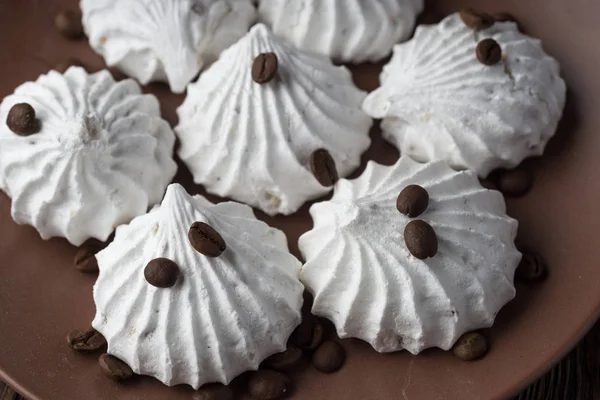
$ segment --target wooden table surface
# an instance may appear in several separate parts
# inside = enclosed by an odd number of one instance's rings
[[[515,400],[600,400],[600,322],[598,322],[581,342],[557,365],[548,373],[521,393]],[[0,382],[0,400],[20,400],[25,399]],[[489,400],[487,399],[447,399],[451,400]],[[78,399],[64,399],[68,400],[80,400]]]

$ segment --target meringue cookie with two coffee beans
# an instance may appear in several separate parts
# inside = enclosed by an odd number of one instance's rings
[[[285,234],[256,219],[250,206],[232,202],[213,204],[201,196],[191,196],[178,183],[168,186],[163,203],[148,213],[117,229],[114,241],[96,255],[100,273],[94,288],[94,299],[97,311],[92,326],[105,337],[108,343],[108,353],[125,362],[138,374],[153,376],[168,386],[185,383],[197,388],[205,383],[218,382],[226,384],[243,372],[257,369],[262,360],[271,355],[285,350],[288,337],[300,323],[303,287],[298,278],[301,264],[288,250]]]
[[[251,0],[81,0],[80,4],[83,14],[83,24],[91,46],[97,52],[102,55],[109,66],[116,66],[126,74],[135,78],[143,84],[153,81],[167,81],[174,93],[184,93],[187,84],[193,80],[201,70],[216,60],[220,52],[235,42],[245,34],[256,19],[256,10]]]
[[[423,0],[384,0],[368,2],[361,0],[328,1],[316,0],[261,0],[259,4],[259,19],[270,27],[278,35],[284,38],[299,48],[324,54],[337,61],[358,63],[379,61],[390,53],[394,44],[408,39],[412,32],[418,15],[424,8]]]
[[[143,95],[136,81],[129,79],[117,83],[107,70],[90,75],[82,67],[72,67],[62,74],[52,70],[35,81],[22,84],[0,104],[0,186],[12,200],[11,213],[16,223],[33,225],[44,239],[57,236],[65,238],[74,245],[79,245],[91,237],[105,241],[117,226],[147,212],[148,208],[160,201],[177,168],[172,156],[175,137],[167,122],[161,118],[158,100],[152,95]]]
[[[295,49],[289,44],[276,36],[263,24],[258,24],[242,39],[221,54],[220,59],[201,75],[198,81],[189,85],[186,99],[178,109],[179,123],[174,130],[180,140],[179,155],[190,170],[196,183],[204,185],[209,192],[234,199],[258,208],[270,215],[294,213],[304,203],[327,193],[338,176],[346,176],[359,166],[361,154],[370,146],[369,131],[373,120],[360,109],[366,94],[354,86],[350,72],[344,67],[335,67],[327,57]]]
[[[521,257],[514,244],[518,223],[506,214],[504,199],[499,192],[482,188],[474,171],[454,171],[445,162],[419,163],[404,155],[394,166],[383,166],[370,161],[365,171],[357,180],[338,180],[331,200],[314,204],[310,210],[315,227],[300,237],[299,246],[306,262],[301,271],[301,280],[314,296],[312,313],[329,319],[334,323],[340,338],[354,337],[364,340],[380,352],[389,352],[405,349],[414,354],[432,346],[448,350],[463,333],[491,326],[498,312],[516,294],[513,282],[514,274]]]
[[[566,87],[561,75],[558,62],[544,52],[540,41],[519,32],[517,24],[513,22],[496,22],[488,16],[468,11],[451,15],[437,25],[419,26],[412,40],[394,47],[394,55],[381,74],[381,87],[369,94],[362,108],[372,117],[382,119],[383,137],[399,148],[402,154],[408,155],[419,161],[444,160],[457,169],[472,169],[483,178],[496,168],[514,168],[527,157],[541,155],[549,139],[554,135],[565,105]]]

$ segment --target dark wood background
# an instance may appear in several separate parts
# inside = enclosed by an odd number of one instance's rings
[[[600,400],[600,321],[593,328],[583,340],[557,365],[548,373],[521,393],[515,400]],[[0,400],[22,400],[24,399],[11,389],[0,382]],[[486,399],[447,399],[451,400],[488,400]]]

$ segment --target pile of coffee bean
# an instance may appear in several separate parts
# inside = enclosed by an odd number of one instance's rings
[[[295,330],[290,337],[287,350],[267,358],[261,365],[258,371],[251,374],[247,383],[247,390],[251,397],[258,400],[279,400],[289,395],[293,390],[293,383],[287,373],[297,370],[307,365],[309,360],[313,367],[317,370],[324,373],[332,373],[338,371],[344,364],[346,357],[345,349],[337,342],[325,339],[325,326],[319,321],[310,317],[304,320]],[[208,396],[197,399],[213,399]],[[220,399],[215,396],[214,400]]]
[[[71,348],[77,352],[88,353],[98,351],[106,347],[106,341],[103,335],[91,327],[83,330],[77,329],[70,332],[67,336],[67,340]],[[99,364],[102,370],[111,378],[117,381],[120,381],[131,378],[134,374],[131,368],[125,363],[119,359],[104,352],[99,358]]]

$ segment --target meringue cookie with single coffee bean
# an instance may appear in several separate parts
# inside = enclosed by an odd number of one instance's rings
[[[22,84],[0,103],[0,187],[12,198],[11,213],[16,223],[33,225],[43,238],[63,237],[76,246],[92,237],[104,242],[118,225],[129,222],[133,217],[143,214],[162,199],[165,189],[174,176],[177,168],[172,156],[175,137],[167,122],[161,118],[159,104],[155,96],[142,94],[139,85],[131,79],[116,82],[107,70],[90,75],[81,67],[72,67],[63,74],[53,71],[41,76],[35,81]]]
[[[363,109],[372,117],[382,119],[383,136],[401,151],[419,161],[444,160],[457,169],[472,169],[483,178],[496,168],[513,168],[530,156],[541,155],[549,139],[554,135],[565,105],[566,87],[561,75],[558,62],[544,51],[541,41],[520,33],[515,22],[490,22],[480,26],[466,18],[469,27],[457,12],[436,25],[419,26],[413,38],[408,42],[395,46],[392,60],[385,66],[380,78],[382,85],[364,100]]]
[[[408,39],[413,30],[417,16],[424,8],[423,0],[381,0],[375,1],[353,0],[332,0],[328,1],[318,0],[261,0],[259,4],[259,19],[272,28],[274,32],[299,48],[327,55],[336,61],[358,63],[379,61],[390,53],[394,44]]]
[[[369,131],[373,121],[360,109],[366,93],[355,87],[350,72],[344,67],[335,67],[327,57],[295,49],[272,33],[265,25],[260,24],[253,27],[245,37],[222,53],[220,59],[201,75],[198,81],[189,85],[186,99],[178,109],[179,123],[174,129],[180,140],[179,155],[190,170],[196,183],[204,185],[209,192],[243,202],[270,214],[292,214],[307,201],[326,194],[338,176],[346,176],[359,166],[361,154],[370,146]]]
[[[518,222],[507,216],[503,197],[499,192],[483,189],[473,171],[455,171],[443,162],[419,163],[404,155],[394,166],[383,166],[370,161],[364,173],[355,180],[342,179],[337,183],[331,200],[314,204],[310,210],[315,227],[300,237],[299,247],[306,261],[301,272],[301,279],[314,298],[312,313],[332,320],[340,338],[355,337],[370,343],[378,352],[390,352],[404,349],[416,354],[429,347],[439,347],[448,351],[462,334],[492,325],[498,312],[516,294],[512,279],[521,257],[514,244]],[[417,185],[428,194],[427,208],[422,207],[423,195],[404,198],[402,204],[412,201],[421,205],[422,213],[413,219],[397,209],[398,196],[406,187]]]
[[[128,75],[136,78],[143,84],[153,81],[166,81],[174,93],[183,93],[186,87],[202,69],[214,62],[222,51],[243,36],[256,19],[256,10],[251,0],[81,0],[81,8],[83,12],[83,22],[90,44],[95,51],[102,55],[109,66],[115,66]]]
[[[301,264],[288,250],[284,233],[256,219],[250,207],[232,202],[213,204],[201,196],[191,196],[178,183],[168,186],[163,203],[148,213],[117,229],[114,241],[96,255],[100,272],[93,292],[97,311],[92,326],[107,339],[108,353],[127,363],[136,374],[153,376],[168,385],[189,384],[196,389],[206,383],[217,382],[226,384],[243,372],[257,369],[262,361],[273,354],[284,351],[289,336],[300,323],[303,287],[298,278]]]

